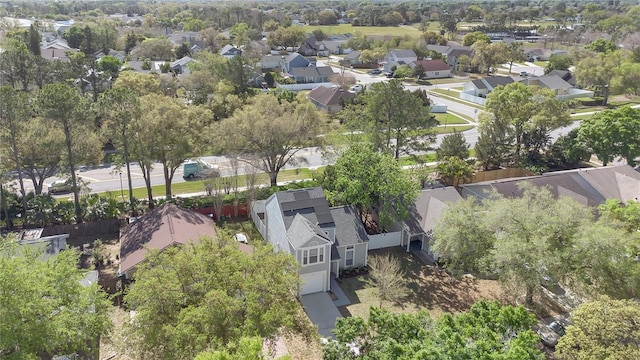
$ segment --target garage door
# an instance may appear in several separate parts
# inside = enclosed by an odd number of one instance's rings
[[[302,284],[301,287],[300,295],[321,292],[325,291],[325,284],[326,280],[325,277],[326,271],[321,271],[307,274],[301,274],[300,276]]]

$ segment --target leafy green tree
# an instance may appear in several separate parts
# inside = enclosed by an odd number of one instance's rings
[[[142,59],[147,58],[153,60],[166,60],[168,61],[173,59],[173,46],[169,39],[163,38],[148,38],[139,43],[133,50],[132,53],[133,56]]]
[[[407,153],[414,150],[423,150],[435,139],[432,128],[436,125],[434,119],[429,115],[429,106],[423,106],[422,100],[416,96],[412,96],[410,91],[406,90],[400,81],[395,78],[389,81],[372,84],[362,97],[362,100],[365,104],[365,112],[360,126],[365,130],[371,142],[377,149],[393,151],[396,159],[403,153]]]
[[[469,145],[466,140],[462,132],[454,131],[453,133],[445,136],[442,140],[440,147],[436,151],[436,159],[439,161],[449,157],[456,157],[460,159],[465,160],[469,157]]]
[[[317,29],[317,30],[312,31],[312,33],[314,37],[317,41],[322,41],[326,39],[327,38],[327,34],[321,29]]]
[[[587,360],[610,359],[633,359],[640,351],[640,345],[638,341],[640,337],[640,304],[631,300],[614,300],[605,298],[580,305],[572,314],[572,325],[567,327],[565,336],[561,337],[556,347],[555,355],[559,360],[582,359]]]
[[[544,71],[545,74],[549,74],[552,70],[567,70],[571,67],[572,63],[572,59],[570,55],[566,54],[555,54],[550,56],[549,61]]]
[[[594,154],[606,165],[618,156],[620,156],[626,160],[628,164],[635,166],[635,160],[640,154],[640,141],[637,136],[637,131],[640,127],[640,110],[627,107],[623,107],[615,110],[607,110],[597,113],[586,119],[581,123],[578,129],[578,139],[590,152]]]
[[[482,359],[486,358],[505,359],[522,359],[541,360],[545,356],[535,347],[540,338],[530,329],[537,321],[524,307],[501,306],[498,302],[482,301],[475,303],[468,312],[456,314],[444,314],[436,321],[432,320],[426,312],[422,311],[415,314],[394,314],[387,310],[371,307],[368,321],[358,317],[341,318],[337,322],[335,332],[337,341],[325,343],[323,358],[327,360],[350,359],[410,359],[425,358],[448,359]],[[359,354],[355,355],[347,344],[354,344],[359,348]]]
[[[219,79],[227,80],[234,88],[234,93],[237,95],[246,95],[250,91],[249,86],[250,80],[257,75],[258,70],[256,67],[256,63],[247,57],[240,55],[238,55],[223,62],[218,62],[214,68],[214,72]]]
[[[544,158],[545,163],[554,168],[574,168],[583,161],[588,161],[591,156],[590,151],[585,147],[583,143],[578,140],[578,133],[577,129],[573,129],[566,135],[560,136],[547,151]]]
[[[82,27],[78,25],[73,25],[67,29],[63,35],[63,37],[66,41],[70,48],[79,49],[81,45],[85,39],[85,34]]]
[[[489,43],[482,41],[480,41],[475,43],[472,47],[474,51],[474,55],[472,59],[472,65],[477,66],[489,75],[493,67],[498,64],[506,63],[509,59],[509,53],[507,45],[503,42]]]
[[[172,198],[172,182],[175,172],[185,160],[197,153],[205,144],[207,127],[213,116],[207,109],[197,106],[187,106],[181,99],[154,94],[150,94],[140,98],[141,122],[152,132],[153,136],[145,140],[146,144],[154,159],[162,164],[165,183],[165,192],[167,199]]]
[[[259,337],[242,337],[239,341],[237,346],[230,346],[231,349],[211,350],[201,353],[196,356],[195,360],[260,360],[264,359],[263,354],[263,339]],[[291,359],[289,355],[276,358],[279,360],[289,360]]]
[[[411,181],[408,174],[403,172],[398,162],[387,154],[373,150],[369,144],[355,143],[341,153],[336,162],[334,169],[335,178],[327,179],[328,185],[326,191],[329,201],[333,203],[352,204],[357,208],[363,222],[371,228],[382,231],[392,225],[395,219],[406,219],[409,215],[409,209],[414,203],[418,193],[417,184]]]
[[[562,102],[556,99],[553,91],[537,87],[530,87],[517,82],[495,88],[487,97],[486,109],[500,122],[509,122],[512,129],[515,142],[515,156],[522,158],[531,153],[539,153],[542,144],[533,144],[527,143],[526,139],[531,137],[538,133],[546,135],[551,131],[560,127],[568,125],[571,121],[569,115]]]
[[[313,105],[305,101],[299,101],[292,103],[285,101],[279,102],[277,98],[269,94],[262,94],[253,98],[249,104],[243,108],[237,110],[232,117],[221,121],[217,132],[219,137],[218,142],[223,149],[230,153],[239,154],[242,160],[268,173],[271,186],[277,185],[277,178],[280,171],[286,164],[293,164],[303,159],[296,157],[299,151],[314,144],[323,127],[322,116]]]
[[[463,181],[470,179],[473,174],[474,170],[472,166],[469,163],[462,159],[454,156],[450,156],[439,160],[436,168],[440,178],[444,180],[447,185],[458,186]]]
[[[240,22],[233,25],[230,30],[230,34],[232,38],[233,43],[237,46],[246,45],[249,41],[249,36],[248,34],[249,30],[249,26],[245,23]]]
[[[422,38],[426,41],[427,44],[440,45],[447,45],[447,41],[444,37],[444,36],[440,34],[433,31],[426,31],[422,34]]]
[[[117,77],[118,74],[123,63],[117,58],[110,55],[108,55],[101,58],[98,63],[99,69],[101,71],[107,72],[108,76],[113,78]]]
[[[9,149],[7,149],[14,164],[18,177],[18,181],[22,198],[22,211],[26,216],[27,206],[26,194],[23,177],[22,165],[20,157],[20,147],[18,146],[20,133],[22,133],[32,111],[27,94],[5,86],[0,88],[0,123],[1,127],[0,134],[0,139],[4,140],[3,143],[8,145]]]
[[[46,85],[43,89],[38,92],[36,99],[36,106],[41,116],[46,119],[52,122],[54,126],[60,128],[64,133],[66,149],[66,165],[72,181],[76,219],[78,223],[82,222],[82,212],[79,202],[79,185],[76,174],[77,156],[74,149],[80,141],[82,136],[88,137],[86,134],[94,133],[92,128],[93,120],[85,114],[86,109],[90,108],[87,103],[86,99],[74,88],[66,84],[58,83]]]
[[[9,39],[0,54],[0,74],[1,76],[0,83],[4,85],[9,85],[14,88],[21,85],[23,91],[27,91],[31,82],[33,73],[33,65],[35,61],[35,56],[29,50],[27,46],[22,40],[14,39]]]
[[[123,71],[113,85],[113,88],[125,88],[133,91],[140,96],[151,94],[164,94],[160,84],[160,80],[158,76],[153,74],[144,74],[131,71]]]
[[[280,47],[284,49],[291,48],[295,48],[299,46],[306,37],[305,32],[301,28],[295,27],[280,27],[274,31],[270,32],[267,38],[267,42],[269,46],[276,47]]]
[[[626,229],[631,232],[640,230],[640,202],[638,201],[630,200],[623,204],[616,200],[612,199],[608,199],[605,203],[598,206],[598,210],[601,215],[602,216],[610,221],[613,220],[618,221],[625,225]]]
[[[141,356],[146,358],[163,359],[192,358],[201,352],[209,350],[223,351],[232,344],[244,341],[242,337],[272,337],[282,328],[292,329],[295,325],[295,316],[300,309],[295,295],[298,287],[298,264],[292,256],[283,252],[275,252],[267,245],[256,244],[251,254],[243,253],[227,233],[218,233],[217,239],[201,238],[198,244],[164,249],[162,253],[152,253],[134,274],[135,281],[124,297],[126,304],[137,311],[135,319],[125,330],[130,339],[134,342]]]
[[[617,51],[618,47],[615,42],[603,38],[599,38],[588,44],[585,48],[599,53],[607,53]]]
[[[141,109],[139,100],[137,95],[134,91],[124,88],[115,88],[101,94],[97,104],[98,110],[101,115],[102,124],[101,129],[107,141],[112,141],[117,148],[121,148],[124,164],[126,168],[128,189],[129,193],[129,203],[131,207],[131,213],[135,212],[135,203],[133,195],[133,188],[130,167],[130,143],[132,136],[133,121],[137,118],[141,116]]]
[[[334,11],[332,10],[322,10],[317,14],[319,24],[322,25],[332,25],[337,23],[337,17]]]
[[[35,117],[30,119],[22,126],[17,139],[18,153],[22,170],[26,176],[30,179],[34,187],[35,194],[38,195],[42,193],[45,180],[53,176],[57,173],[64,158],[65,148],[65,137],[62,129],[55,127],[51,127],[50,121],[44,119],[40,117]]]
[[[603,105],[606,106],[608,102],[609,92],[609,88],[614,77],[616,70],[621,63],[620,52],[600,53],[594,56],[585,57],[576,64],[575,73],[577,83],[586,88],[593,88],[603,96]]]
[[[39,31],[35,28],[33,24],[31,24],[29,28],[28,39],[28,46],[31,53],[35,56],[39,56],[41,55],[41,51],[40,47],[41,45],[42,37]]]
[[[640,94],[640,63],[631,63],[625,62],[616,71],[616,76],[613,80],[611,86],[614,93],[628,94],[636,96]]]
[[[277,30],[280,26],[280,23],[277,21],[273,19],[270,19],[264,22],[262,27],[263,31],[270,32]]]
[[[485,113],[480,114],[479,131],[479,137],[475,147],[477,163],[486,170],[499,167],[510,159],[512,155],[513,134],[509,119],[497,118],[491,114]]]
[[[490,37],[484,33],[479,31],[474,31],[476,32],[471,32],[466,34],[463,38],[462,43],[463,46],[471,46],[475,44],[477,42],[482,41],[486,43],[490,43]]]
[[[513,63],[519,61],[523,61],[525,60],[523,48],[523,43],[514,41],[507,48],[508,54],[507,52],[507,57],[509,64],[509,72],[511,75]]]
[[[616,297],[637,297],[640,283],[640,272],[635,265],[629,249],[638,249],[637,236],[631,237],[622,230],[606,222],[594,222],[591,210],[568,197],[556,199],[547,188],[536,188],[529,184],[524,184],[512,199],[496,194],[478,204],[471,199],[455,203],[446,210],[436,226],[434,250],[454,271],[467,270],[485,271],[496,276],[516,294],[524,293],[525,302],[531,305],[542,284],[561,281],[576,291],[587,294],[606,294]]]
[[[0,244],[0,286],[0,356],[4,359],[39,359],[85,351],[89,353],[97,352],[99,337],[106,334],[111,326],[107,312],[110,306],[105,293],[100,288],[97,281],[85,287],[80,283],[87,272],[77,268],[79,255],[71,250],[64,251],[53,257],[43,257],[44,248],[21,246],[11,239],[1,239]]]

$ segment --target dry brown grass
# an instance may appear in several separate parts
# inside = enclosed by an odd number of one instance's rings
[[[370,254],[380,253],[385,254],[391,253],[392,256],[399,258],[406,275],[408,292],[400,301],[392,303],[386,302],[382,306],[396,313],[415,313],[421,310],[426,310],[434,319],[445,313],[456,313],[466,311],[477,301],[483,299],[505,301],[500,284],[494,280],[487,280],[468,277],[457,279],[437,268],[425,265],[420,259],[398,247],[399,248],[371,251]],[[343,314],[368,318],[369,308],[379,304],[375,289],[368,285],[366,277],[360,278],[355,277],[342,280],[341,287],[352,303],[342,310]]]
[[[113,326],[112,331],[107,338],[103,337],[100,344],[100,359],[105,359],[111,356],[116,355],[111,359],[116,360],[134,360],[135,358],[129,356],[125,346],[128,342],[124,336],[122,330],[125,323],[129,321],[129,314],[122,308],[114,306],[110,312],[110,316]]]

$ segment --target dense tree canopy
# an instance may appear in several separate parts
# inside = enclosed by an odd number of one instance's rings
[[[639,237],[627,233],[608,222],[594,222],[590,209],[567,197],[555,199],[549,190],[526,185],[520,189],[521,197],[507,198],[496,194],[480,202],[469,199],[455,203],[445,211],[436,227],[434,251],[455,270],[476,270],[496,275],[504,283],[514,288],[516,295],[524,291],[526,303],[530,304],[541,285],[561,281],[577,291],[588,293],[602,293],[617,297],[637,296],[640,280],[640,272],[630,255],[631,249],[637,249]]]
[[[538,87],[527,86],[521,83],[516,82],[503,86],[499,86],[490,93],[487,97],[486,109],[501,123],[509,123],[515,146],[514,154],[522,158],[534,154],[539,154],[540,150],[547,144],[549,132],[560,127],[568,125],[571,121],[569,114],[563,103],[555,98],[556,94],[551,90]]]
[[[193,358],[197,354],[208,349],[222,350],[248,336],[270,337],[275,335],[281,327],[290,328],[294,326],[299,307],[296,297],[298,286],[298,264],[292,256],[281,252],[274,252],[272,248],[266,245],[257,244],[251,253],[242,252],[228,234],[218,233],[217,239],[201,238],[199,244],[167,248],[162,253],[150,255],[147,261],[138,268],[134,276],[135,281],[125,296],[125,302],[137,312],[135,319],[126,330],[142,358],[167,359]]]
[[[581,122],[578,131],[578,141],[582,143],[590,152],[594,154],[606,165],[619,156],[625,159],[629,165],[635,166],[635,160],[640,154],[640,140],[637,133],[640,129],[640,110],[629,107],[623,107],[615,110],[605,110],[595,114]]]
[[[565,336],[561,337],[556,347],[555,356],[560,360],[568,360],[579,359],[590,360],[613,359],[635,359],[640,352],[640,305],[632,300],[613,300],[606,297],[599,300],[582,304],[572,313],[571,320],[573,324],[567,327]]]
[[[540,338],[530,329],[536,322],[535,318],[522,307],[501,306],[498,302],[480,301],[472,306],[468,312],[453,315],[444,313],[436,322],[425,312],[397,315],[383,309],[371,308],[368,320],[357,317],[340,318],[335,326],[336,341],[327,343],[324,347],[324,360],[355,359],[421,359],[425,358],[444,359],[520,359],[539,360],[544,358],[543,354],[535,347]],[[352,344],[357,350],[358,355],[346,344]]]
[[[63,251],[56,256],[43,258],[44,247],[18,246],[14,240],[2,238],[0,244],[0,312],[0,357],[9,360],[39,359],[59,355],[68,355],[81,351],[92,352],[97,350],[99,337],[106,334],[111,326],[107,313],[110,303],[96,281],[84,287],[81,282],[87,272],[77,268],[79,257],[77,253],[71,250]]]
[[[429,106],[425,105],[422,98],[405,89],[400,80],[394,79],[387,82],[380,82],[372,84],[362,96],[362,100],[365,104],[363,116],[353,120],[357,122],[356,127],[362,128],[367,134],[370,141],[377,149],[392,151],[396,160],[402,154],[415,150],[424,150],[435,140],[432,129],[436,123],[429,113]]]
[[[355,205],[358,210],[364,223],[377,230],[385,230],[392,224],[396,218],[404,219],[409,216],[409,209],[414,203],[418,193],[417,185],[411,181],[407,173],[403,172],[398,162],[389,155],[385,153],[375,151],[368,144],[355,143],[341,153],[333,167],[324,175],[323,186],[330,202]]]

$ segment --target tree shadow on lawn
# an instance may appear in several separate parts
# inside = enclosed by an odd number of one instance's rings
[[[466,311],[476,302],[481,299],[499,299],[502,292],[497,281],[477,279],[472,277],[464,277],[457,279],[439,268],[427,265],[416,256],[401,249],[390,249],[393,255],[399,258],[406,273],[408,291],[402,302],[413,306],[418,309],[424,309],[436,315],[443,312],[448,312],[452,313]]]

